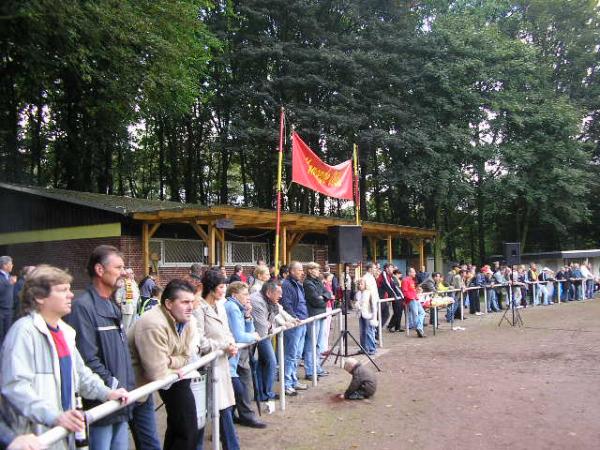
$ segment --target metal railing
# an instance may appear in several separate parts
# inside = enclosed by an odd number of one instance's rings
[[[284,332],[287,330],[310,324],[318,320],[331,316],[339,315],[339,328],[341,333],[344,325],[340,308],[325,313],[310,317],[294,325],[277,327],[269,334],[251,343],[237,344],[238,349],[249,347],[260,341],[277,337],[277,348],[279,360],[280,400],[280,409],[285,411],[286,405],[285,391]],[[216,350],[201,357],[196,361],[183,367],[180,371],[184,376],[202,367],[211,366],[209,382],[211,386],[212,399],[212,409],[211,414],[212,424],[212,448],[216,450],[220,449],[219,428],[219,412],[217,399],[218,393],[217,385],[218,381],[214,374],[214,366],[218,358],[226,356],[224,350]],[[148,383],[129,392],[129,405],[136,401],[149,395],[179,380],[179,375],[174,373],[161,379]],[[87,423],[91,424],[125,407],[120,401],[112,400],[85,411]],[[63,427],[57,426],[39,435],[40,442],[44,445],[49,446],[67,437],[71,433]],[[318,385],[317,367],[317,347],[315,327],[311,327],[313,361],[312,382],[314,387]],[[340,366],[344,363],[340,357]]]
[[[507,303],[514,301],[513,290],[516,287],[530,285],[532,286],[532,304],[529,306],[538,306],[535,302],[537,290],[539,285],[557,284],[552,296],[556,296],[557,303],[561,304],[561,283],[566,283],[581,282],[579,288],[582,299],[586,299],[586,284],[590,278],[572,278],[567,280],[560,280],[552,279],[544,281],[526,281],[522,282],[518,281],[491,284],[480,286],[471,286],[460,289],[452,288],[445,290],[422,293],[421,296],[431,296],[453,294],[457,293],[460,295],[455,296],[455,304],[459,302],[460,312],[460,320],[464,321],[464,304],[465,294],[470,291],[479,290],[483,290],[484,309],[480,312],[485,315],[488,310],[488,290],[499,288],[507,288]],[[378,306],[378,314],[379,322],[378,326],[379,334],[379,346],[383,347],[383,324],[381,320],[382,311],[381,308],[382,303],[392,302],[396,300],[395,298],[379,299]],[[408,310],[405,305],[404,312],[404,319],[406,335],[409,336]],[[433,307],[434,311],[434,335],[437,327],[438,317],[438,307]],[[452,316],[450,323],[453,323],[454,317]],[[575,296],[579,295],[576,290]]]

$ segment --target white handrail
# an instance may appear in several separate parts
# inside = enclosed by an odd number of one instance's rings
[[[263,340],[278,336],[280,345],[279,351],[280,361],[280,379],[282,387],[284,378],[283,345],[283,332],[315,321],[329,316],[333,316],[342,313],[340,308],[317,315],[312,316],[292,326],[274,328],[271,333],[253,342],[237,344],[238,349],[249,347]],[[161,379],[146,384],[129,392],[129,404],[142,398],[179,380],[179,374],[173,373]],[[89,425],[125,407],[119,401],[109,400],[84,412]],[[184,375],[213,363],[218,358],[226,354],[221,350],[216,350],[205,355],[196,361],[183,367],[180,372]],[[61,426],[56,426],[45,432],[39,436],[40,442],[47,447],[67,437],[70,432]],[[282,409],[285,409],[285,393],[282,389],[280,396]],[[218,429],[218,410],[216,415],[213,411],[213,418],[216,425],[215,433]],[[213,444],[219,445],[218,435],[214,435]],[[316,347],[315,339],[313,339],[312,346]],[[213,400],[213,404],[218,403]]]

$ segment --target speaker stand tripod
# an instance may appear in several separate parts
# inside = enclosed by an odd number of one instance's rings
[[[503,315],[498,324],[498,327],[500,327],[504,320],[511,326],[514,327],[518,325],[520,327],[525,326],[521,316],[519,309],[515,306],[515,302],[512,296],[512,288],[513,287],[509,286],[509,300],[510,308],[506,309]],[[513,312],[512,313],[512,321],[508,315],[509,311]]]
[[[344,315],[343,328],[333,344],[331,350],[320,364],[324,364],[331,355],[336,355],[334,363],[337,363],[339,357],[346,357],[364,354],[378,371],[381,372],[381,370],[362,345],[356,339],[348,329],[348,318],[347,301],[344,295],[342,299],[342,314]],[[348,338],[351,338],[358,347],[359,347],[360,351],[356,353],[348,353]],[[343,346],[342,343],[342,337],[343,339]],[[337,352],[335,350],[337,346]]]

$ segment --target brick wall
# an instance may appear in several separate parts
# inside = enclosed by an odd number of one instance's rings
[[[120,236],[122,237],[85,239],[19,244],[0,246],[0,254],[12,255],[16,271],[26,265],[48,264],[66,269],[74,276],[73,289],[78,290],[85,288],[89,281],[85,268],[90,253],[97,245],[113,245],[120,249],[123,254],[126,267],[131,267],[134,271],[138,281],[144,277],[141,237],[135,236]],[[159,284],[165,286],[172,278],[184,278],[189,272],[189,264],[182,267],[159,267]],[[327,258],[327,246],[316,246],[315,251],[316,262],[323,266]],[[246,276],[253,274],[254,266],[243,266]],[[233,265],[226,267],[228,276],[233,273]]]
[[[4,254],[10,255],[13,259],[16,272],[22,267],[28,265],[48,264],[68,270],[74,278],[73,285],[73,289],[77,290],[82,289],[88,284],[89,278],[86,273],[86,266],[89,255],[96,246],[104,244],[120,247],[120,237],[113,238],[100,238],[71,240],[7,245],[0,247],[0,251]]]

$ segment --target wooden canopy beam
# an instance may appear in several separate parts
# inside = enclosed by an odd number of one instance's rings
[[[206,246],[209,246],[210,242],[209,241],[209,237],[208,235],[201,226],[194,222],[189,222],[190,225],[204,242]]]

